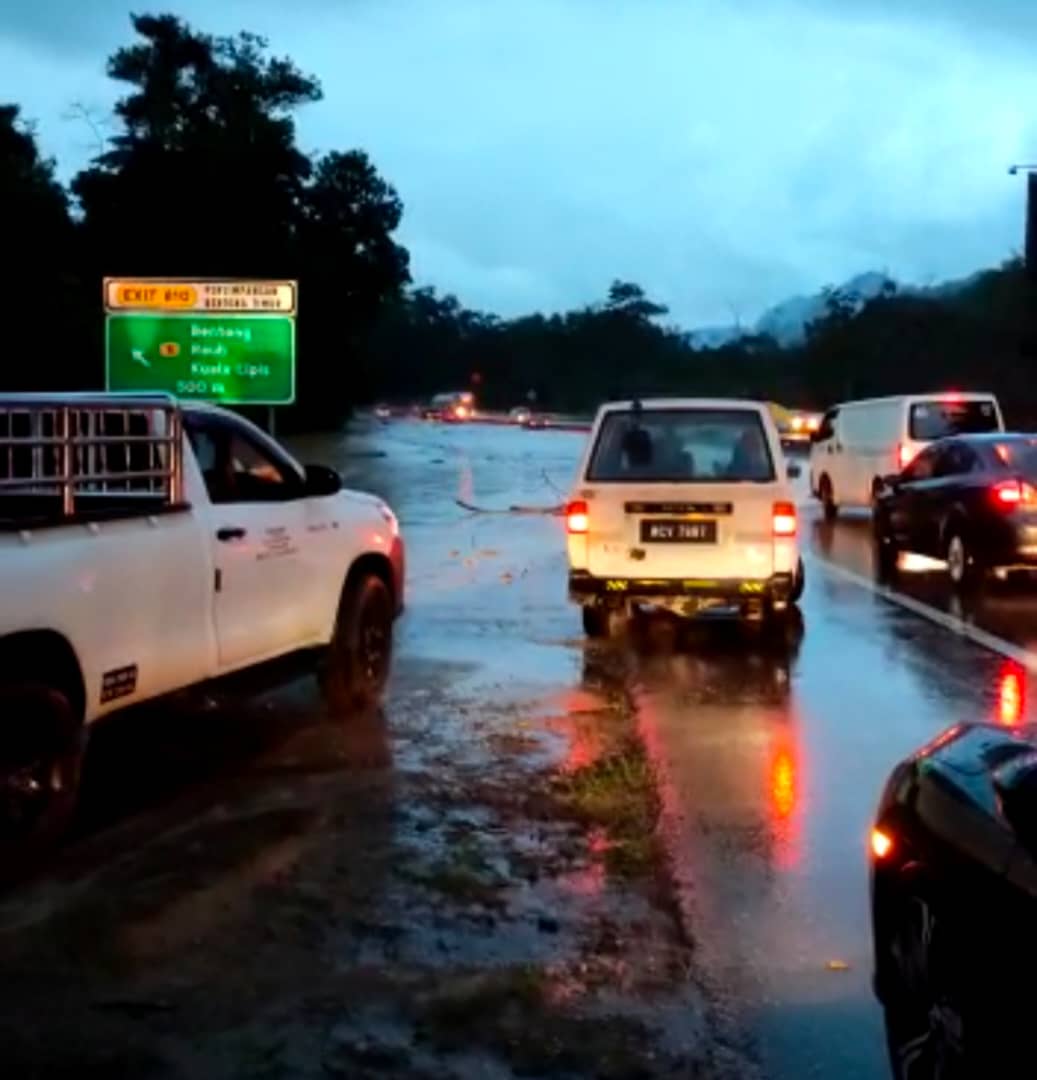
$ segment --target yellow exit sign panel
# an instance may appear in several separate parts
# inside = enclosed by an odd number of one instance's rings
[[[105,278],[104,283],[104,303],[107,312],[196,312],[294,315],[297,307],[297,281],[245,280],[195,281],[176,279],[135,279]]]

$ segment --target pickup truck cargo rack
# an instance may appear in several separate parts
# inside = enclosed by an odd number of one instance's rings
[[[0,527],[27,527],[41,523],[57,524],[80,518],[87,519],[171,510],[183,506],[183,421],[178,400],[167,394],[67,394],[0,394]]]

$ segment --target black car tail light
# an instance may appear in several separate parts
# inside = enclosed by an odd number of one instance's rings
[[[992,497],[996,505],[1005,510],[1012,510],[1019,506],[1032,506],[1037,505],[1037,489],[1026,482],[1013,479],[999,482],[992,489]]]

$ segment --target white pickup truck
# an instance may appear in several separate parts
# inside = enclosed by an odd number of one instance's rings
[[[30,850],[60,831],[74,807],[88,726],[113,711],[283,658],[318,659],[329,701],[340,709],[377,697],[386,681],[391,657],[393,621],[403,606],[404,552],[397,519],[386,504],[374,496],[345,490],[336,471],[324,466],[302,466],[261,430],[235,414],[211,406],[179,404],[165,395],[0,395],[0,854]]]

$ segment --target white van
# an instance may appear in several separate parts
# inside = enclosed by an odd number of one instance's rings
[[[845,403],[828,410],[812,440],[810,455],[810,481],[812,494],[822,502],[827,519],[834,519],[841,507],[870,507],[883,477],[902,471],[923,448],[942,437],[1005,430],[1002,414],[996,397],[988,393],[945,393],[891,397]]]

